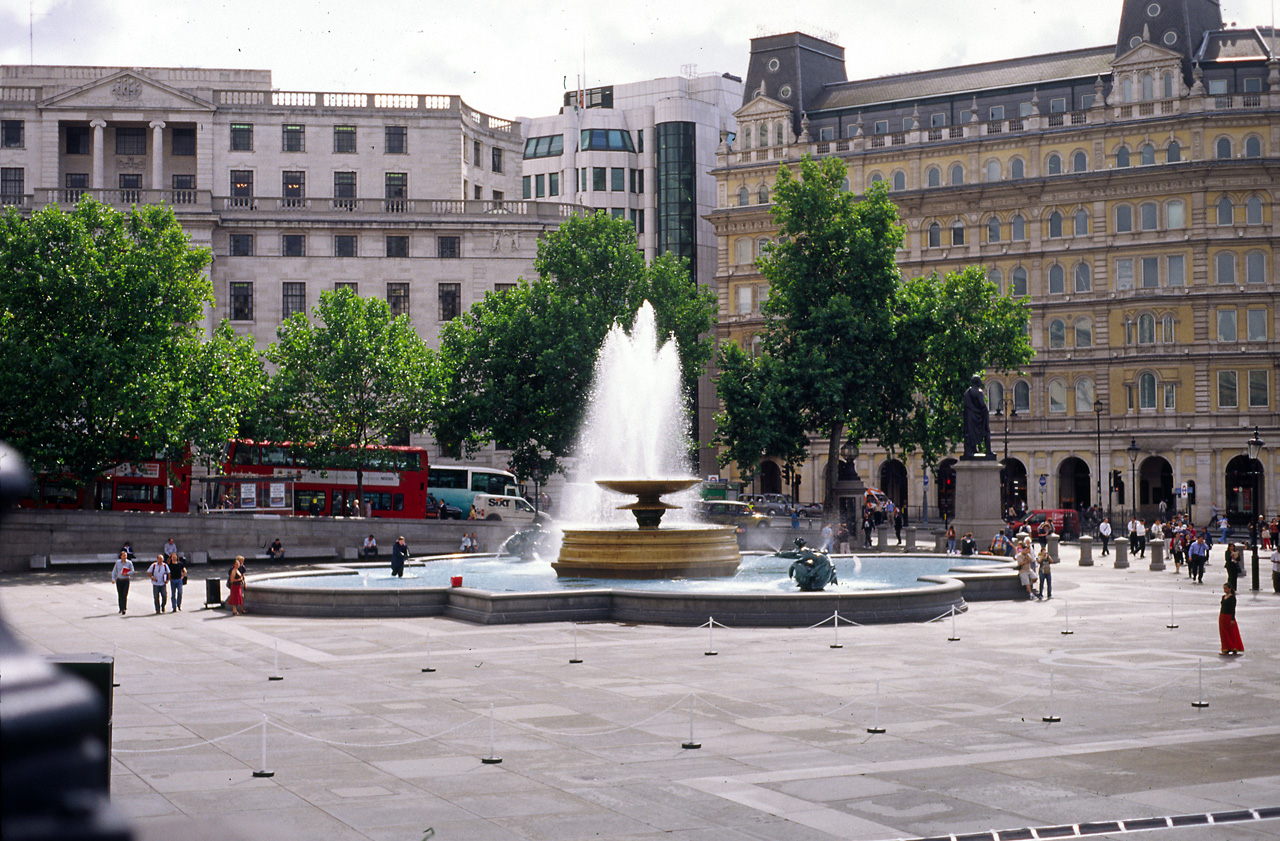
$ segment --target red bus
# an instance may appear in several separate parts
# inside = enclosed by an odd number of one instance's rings
[[[86,495],[92,495],[91,509],[104,510],[156,512],[172,511],[186,513],[190,503],[191,471],[188,454],[184,454],[181,461],[176,463],[160,458],[121,463],[106,471],[94,483],[81,485],[65,474],[60,476],[40,475],[35,497],[18,501],[21,507],[72,509],[84,508]]]
[[[295,456],[289,443],[236,440],[229,443],[221,475],[211,481],[206,506],[216,509],[263,512],[309,516],[341,516],[354,514],[357,503],[356,471],[351,468],[334,468],[315,463],[315,457]],[[424,448],[404,446],[369,446],[363,471],[363,507],[374,517],[412,519],[423,519],[425,515],[428,477],[428,453]]]

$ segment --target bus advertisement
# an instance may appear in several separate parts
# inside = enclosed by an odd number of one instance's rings
[[[477,495],[500,497],[519,497],[518,482],[511,472],[498,469],[461,465],[432,465],[428,472],[428,492],[437,500],[460,509],[464,518],[468,518],[474,503],[479,518],[484,519],[489,513],[482,500],[477,502]],[[478,512],[485,508],[483,516]]]

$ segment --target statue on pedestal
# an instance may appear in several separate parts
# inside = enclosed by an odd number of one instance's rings
[[[994,459],[995,455],[992,448],[989,420],[989,412],[981,379],[978,375],[974,375],[963,399],[963,459]]]

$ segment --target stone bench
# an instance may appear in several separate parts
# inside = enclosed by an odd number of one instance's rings
[[[326,563],[346,559],[347,550],[330,546],[286,546],[282,562],[304,563]],[[209,550],[205,553],[196,553],[205,555],[210,565],[230,565],[236,556],[243,556],[247,562],[275,562],[259,547],[252,549],[234,549],[218,548]]]
[[[119,552],[113,553],[50,555],[33,555],[30,559],[30,569],[44,569],[50,566],[67,565],[95,565],[100,564],[113,565],[119,557]],[[135,556],[135,565],[139,562]]]

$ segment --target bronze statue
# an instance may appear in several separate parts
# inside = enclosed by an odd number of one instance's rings
[[[774,557],[793,559],[788,575],[795,580],[802,591],[822,591],[828,583],[838,584],[837,575],[828,555],[824,552],[805,548],[804,538],[796,538],[794,550],[779,551]]]
[[[994,459],[995,455],[992,448],[989,421],[989,413],[980,376],[974,375],[963,399],[963,436],[964,448],[962,459]],[[977,454],[981,447],[982,455]]]

